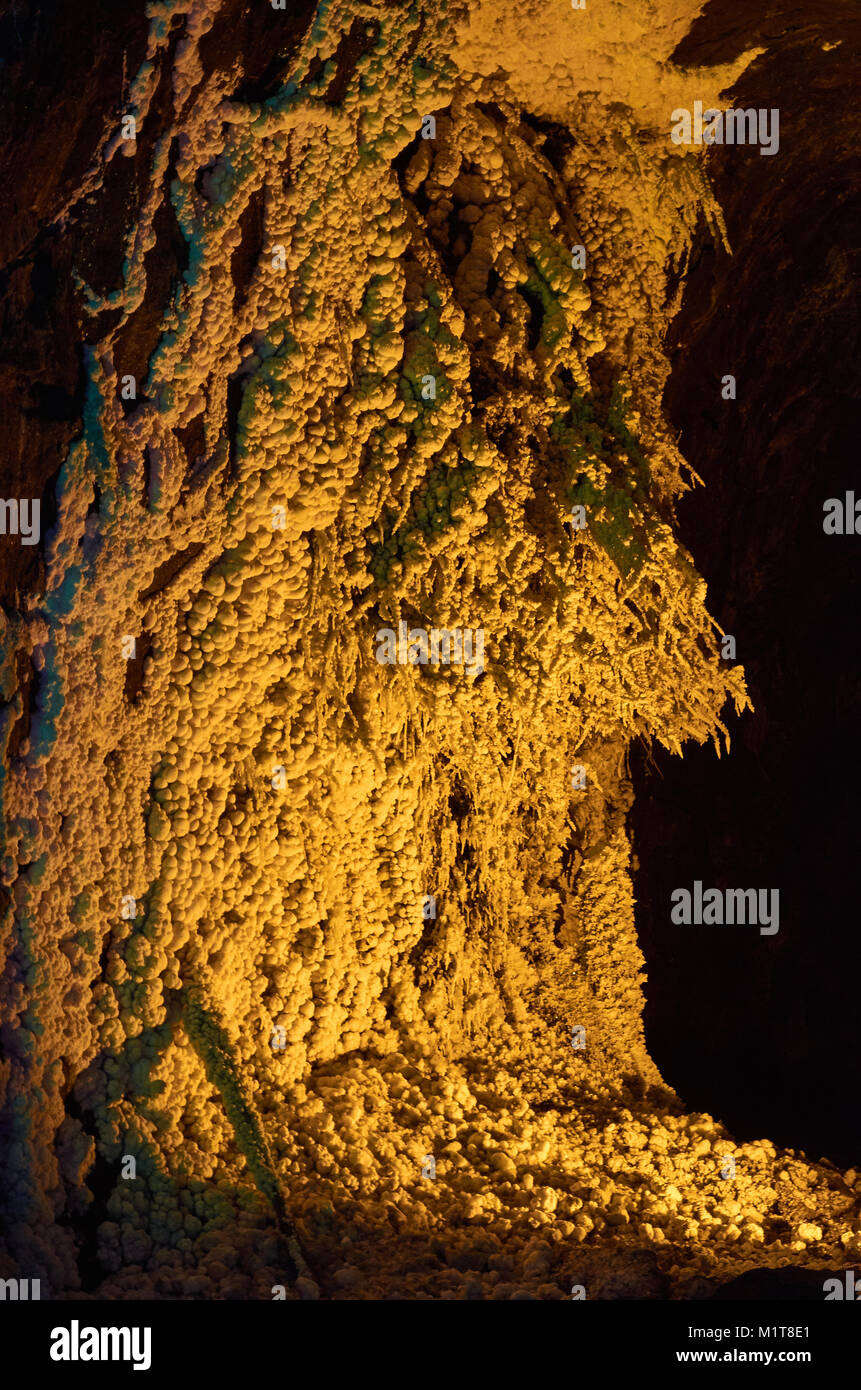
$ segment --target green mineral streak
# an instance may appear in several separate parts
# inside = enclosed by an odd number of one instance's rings
[[[553,348],[566,331],[565,318],[556,296],[533,258],[528,256],[534,267],[534,271],[521,288],[527,298],[531,295],[538,299],[541,305],[542,317],[540,340],[549,351]]]
[[[409,558],[420,539],[432,543],[444,531],[457,527],[461,524],[460,509],[468,503],[478,475],[475,465],[465,460],[455,469],[440,463],[426,475],[420,490],[414,492],[411,503],[409,519],[375,548],[369,566],[378,585],[383,586],[388,580],[390,567],[394,561]]]
[[[634,567],[640,565],[646,557],[646,550],[635,535],[632,519],[637,517],[636,509],[628,496],[618,489],[608,485],[599,502],[610,519],[592,521],[593,533],[625,578]]]
[[[239,1146],[257,1187],[270,1202],[279,1218],[284,1214],[284,1201],[259,1120],[244,1091],[227,1033],[211,1001],[204,1002],[200,990],[186,986],[183,1016],[188,1035],[205,1068],[207,1078],[218,1091]]]
[[[607,415],[607,428],[619,445],[627,454],[636,471],[638,484],[645,487],[651,482],[651,474],[648,461],[638,441],[627,426],[627,416],[629,412],[630,397],[621,382],[617,382],[613,389]]]
[[[592,398],[573,396],[568,409],[553,422],[550,432],[555,443],[564,450],[576,476],[569,492],[571,504],[582,504],[588,512],[590,529],[624,577],[645,561],[653,521],[643,510],[651,477],[650,466],[641,445],[628,426],[629,398],[622,382],[616,382],[602,424],[599,418],[599,404]],[[595,462],[609,466],[613,477],[598,486],[595,480]]]

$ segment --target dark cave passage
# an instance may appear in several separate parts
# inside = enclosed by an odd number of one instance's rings
[[[708,609],[735,640],[756,711],[730,721],[732,752],[720,761],[712,748],[688,746],[681,760],[657,748],[634,757],[636,799],[631,821],[639,867],[636,881],[638,924],[648,972],[645,1024],[649,1051],[687,1105],[712,1111],[742,1140],[760,1137],[847,1165],[861,1153],[861,1116],[854,1102],[861,1076],[857,995],[859,962],[856,868],[859,858],[857,769],[860,765],[858,612],[861,605],[861,535],[824,535],[823,502],[861,488],[857,449],[859,324],[857,300],[859,207],[848,200],[856,171],[853,53],[858,51],[858,23],[848,24],[843,10],[836,46],[828,50],[805,28],[751,68],[734,94],[736,106],[779,108],[782,140],[777,156],[763,159],[754,147],[714,150],[709,167],[734,252],[730,258],[703,235],[668,345],[673,367],[664,402],[683,452],[707,484],[679,503],[680,534],[709,586]],[[699,880],[707,887],[779,890],[780,931],[768,937],[752,925],[673,925],[670,894]],[[694,29],[679,62],[717,61],[732,55],[723,0]],[[764,7],[763,22],[778,29],[788,24],[789,10]],[[737,400],[722,400],[721,379],[736,377]]]

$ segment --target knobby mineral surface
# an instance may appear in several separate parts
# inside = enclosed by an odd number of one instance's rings
[[[8,1238],[0,1272],[41,1277],[50,1293],[267,1298],[283,1283],[289,1297],[564,1297],[581,1281],[590,1296],[690,1297],[752,1267],[836,1262],[861,1250],[856,1204],[840,1175],[763,1141],[738,1145],[709,1115],[688,1114],[648,1058],[641,1025],[644,980],[630,875],[628,749],[633,739],[726,744],[721,710],[748,706],[741,668],[724,664],[702,581],[674,533],[674,502],[693,479],[660,412],[668,365],[661,347],[697,224],[725,233],[696,149],[669,142],[672,109],[717,105],[755,52],[723,68],[686,70],[669,59],[699,11],[691,0],[571,8],[567,3],[323,3],[300,16],[271,9],[255,42],[269,50],[249,79],[233,0],[166,0],[146,5],[145,49],[93,140],[88,168],[24,233],[16,264],[31,267],[40,230],[72,242],[86,212],[99,237],[80,245],[69,279],[81,311],[82,404],[56,479],[39,574],[13,592],[3,614],[2,1107]],[[377,662],[378,630],[482,629],[485,667]]]

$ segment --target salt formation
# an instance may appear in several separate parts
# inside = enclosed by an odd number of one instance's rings
[[[738,1146],[708,1115],[686,1115],[647,1057],[641,1023],[643,977],[630,875],[626,750],[632,739],[724,741],[721,709],[748,703],[740,669],[724,666],[701,579],[674,535],[674,502],[691,478],[661,415],[668,269],[681,267],[699,217],[722,229],[697,154],[668,140],[672,108],[716,101],[753,55],[724,70],[685,72],[668,59],[698,10],[689,0],[573,9],[559,4],[321,4],[275,97],[241,100],[237,70],[203,61],[221,0],[150,3],[149,53],[122,106],[135,125],[108,130],[85,187],[96,196],[112,160],[146,160],[140,201],[116,235],[125,248],[121,285],[78,284],[100,336],[87,348],[84,425],[62,468],[43,584],[4,630],[4,728],[20,738],[5,781],[3,1085],[10,1220],[5,1269],[41,1276],[52,1293],[266,1298],[281,1284],[291,1297],[566,1297],[580,1275],[592,1296],[682,1296],[751,1267],[861,1255],[856,1205],[840,1176],[762,1141]],[[409,628],[484,630],[484,668],[377,662],[375,633]],[[151,304],[167,212],[185,252],[146,361],[133,360]],[[17,684],[20,657],[39,673],[31,709]],[[167,117],[148,127],[163,74],[173,84]]]

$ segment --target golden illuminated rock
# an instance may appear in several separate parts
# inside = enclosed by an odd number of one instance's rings
[[[475,3],[320,7],[275,98],[240,100],[236,70],[203,67],[200,47],[220,12],[219,0],[151,4],[149,54],[128,92],[137,144],[110,132],[87,185],[97,197],[109,165],[154,136],[143,190],[126,227],[122,283],[106,293],[79,279],[93,324],[83,429],[63,465],[42,590],[4,628],[6,729],[25,724],[3,791],[10,1038],[0,1078],[15,1125],[12,1252],[59,1292],[79,1286],[74,1234],[55,1213],[85,1207],[91,1165],[136,1156],[135,1180],[115,1179],[94,1229],[101,1297],[137,1290],[262,1298],[297,1275],[271,1221],[293,1226],[308,1265],[297,1288],[303,1296],[447,1295],[472,1278],[488,1296],[564,1297],[589,1251],[654,1252],[637,1290],[793,1261],[799,1244],[823,1261],[859,1247],[858,1227],[825,1170],[761,1143],[737,1145],[706,1115],[686,1115],[646,1054],[641,1021],[644,979],[630,874],[626,751],[633,738],[724,742],[723,706],[748,704],[740,669],[723,666],[702,579],[675,537],[673,503],[691,480],[662,414],[668,266],[680,267],[700,215],[723,230],[697,155],[668,141],[672,108],[717,100],[754,54],[722,69],[688,72],[668,60],[700,7],[686,0],[599,5]],[[143,376],[130,348],[148,305],[165,211],[186,249]],[[171,62],[172,103],[148,133],[159,71]],[[16,653],[39,673],[32,710],[16,690]],[[455,631],[448,663],[412,660]],[[256,1274],[234,1271],[236,1249],[249,1250]],[[793,1193],[802,1180],[808,1222],[796,1216]]]

